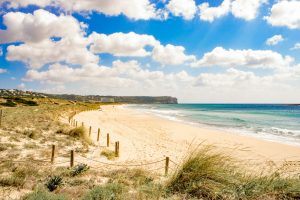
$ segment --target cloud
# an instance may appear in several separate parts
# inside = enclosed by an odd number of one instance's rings
[[[265,16],[264,18],[267,22],[273,26],[283,26],[287,27],[291,29],[299,29],[300,27],[300,17],[299,13],[300,7],[300,1],[296,0],[292,0],[288,1],[287,0],[278,1],[278,2],[272,6],[270,15],[269,16]]]
[[[132,56],[141,57],[148,56],[152,53],[151,52],[146,50],[145,47],[150,46],[155,46],[159,44],[159,40],[158,42],[153,36],[147,35],[142,35],[132,32],[128,33],[116,33],[109,35],[94,33],[92,33],[89,37],[90,43],[92,44],[90,48],[92,52],[97,53],[109,53],[114,55],[115,56]]]
[[[231,0],[224,0],[220,6],[216,7],[210,7],[209,3],[207,2],[203,3],[199,5],[200,14],[199,15],[201,20],[206,21],[212,22],[217,18],[219,18],[223,16],[228,14],[230,12],[231,4]]]
[[[231,11],[234,16],[248,21],[251,20],[255,19],[258,14],[260,8],[262,4],[264,4],[268,2],[268,0],[236,0],[232,2],[232,7]]]
[[[289,50],[296,50],[300,49],[300,43],[296,43],[295,42],[294,47],[293,47]]]
[[[184,19],[189,20],[193,19],[195,14],[196,14],[197,10],[197,8],[194,0],[170,0],[166,7],[173,15],[178,16],[182,16]]]
[[[84,24],[78,22],[75,18],[71,16],[67,16],[63,15],[57,16],[45,10],[40,9],[33,12],[33,14],[28,14],[20,12],[9,12],[3,16],[4,25],[8,28],[5,30],[0,30],[0,43],[23,42],[30,42],[35,43],[47,39],[51,37],[72,37],[75,35],[83,35],[84,33],[83,28]]]
[[[99,57],[90,52],[87,48],[87,43],[86,39],[78,36],[73,37],[69,37],[63,38],[59,41],[53,41],[49,39],[38,43],[27,43],[19,45],[12,45],[8,46],[7,50],[7,54],[6,58],[10,61],[21,61],[27,64],[31,68],[37,69],[42,67],[46,64],[58,62],[65,62],[71,64],[77,64],[82,65],[88,63],[99,63]]]
[[[195,61],[195,56],[191,55],[187,55],[184,53],[185,49],[184,47],[180,46],[176,46],[169,44],[165,46],[160,45],[154,46],[152,58],[156,61],[166,65],[179,65],[184,63],[187,62]]]
[[[205,53],[203,57],[198,61],[192,64],[193,67],[202,67],[206,66],[207,67],[211,66],[234,67],[243,66],[247,67],[260,68],[274,68],[272,69],[279,68],[289,66],[293,62],[293,58],[286,56],[285,57],[278,53],[270,50],[250,50],[252,49],[244,50],[235,50],[231,49],[227,50],[221,47],[217,47],[210,52]]]
[[[6,69],[0,68],[0,74],[6,73],[8,71]]]
[[[212,22],[216,19],[224,16],[230,13],[232,13],[235,17],[243,19],[248,21],[251,20],[255,19],[258,14],[259,9],[261,5],[267,2],[267,0],[224,0],[219,6],[215,7],[210,7],[209,3],[205,2],[199,5],[200,14],[199,15],[201,20],[206,21]]]
[[[148,0],[66,0],[9,0],[11,1],[5,0],[0,0],[0,4],[4,5],[4,3],[8,3],[8,7],[11,8],[27,7],[29,5],[35,5],[45,9],[46,6],[57,7],[67,12],[86,12],[95,11],[110,16],[117,16],[122,14],[126,16],[131,19],[136,20],[143,19],[141,20],[155,19],[160,18],[160,12],[156,9],[154,4],[153,4]]]
[[[266,40],[266,44],[269,45],[273,46],[284,40],[283,36],[281,35],[275,35],[271,37]]]
[[[9,8],[13,8],[26,7],[30,5],[35,5],[40,7],[44,7],[51,4],[52,0],[9,0],[11,1],[5,0],[0,0],[0,5],[3,5],[5,3],[9,4],[6,6]]]
[[[16,87],[21,90],[24,90],[26,87],[27,86],[23,83],[20,84]]]

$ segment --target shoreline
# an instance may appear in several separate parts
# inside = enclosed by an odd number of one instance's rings
[[[257,139],[257,138],[220,131],[197,127],[180,122],[176,122],[148,114],[139,112],[133,109],[127,108],[122,105],[120,106],[101,106],[102,111],[93,111],[80,113],[74,117],[77,121],[86,123],[84,125],[100,128],[102,136],[109,132],[113,141],[120,141],[120,147],[121,155],[119,161],[132,161],[143,160],[148,161],[160,157],[170,156],[174,160],[180,162],[192,148],[194,148],[200,144],[210,145],[214,146],[216,150],[223,152],[230,155],[239,160],[244,161],[247,165],[263,167],[267,163],[272,162],[279,166],[286,161],[300,161],[300,147]],[[91,137],[95,140],[97,133],[93,129]]]
[[[154,112],[149,111],[145,109],[141,109],[132,107],[130,107],[130,104],[125,104],[121,106],[123,107],[123,108],[132,110],[146,114],[148,114],[154,117],[162,118],[163,119],[168,120],[193,126],[203,129],[206,129],[212,131],[216,131],[231,134],[248,137],[254,138],[260,140],[271,142],[288,145],[290,146],[299,147],[300,149],[300,140],[296,142],[292,140],[296,140],[296,139],[268,133],[258,134],[254,132],[252,132],[248,130],[243,130],[236,128],[228,128],[215,126],[191,121],[188,119],[182,119],[161,114],[158,114]]]

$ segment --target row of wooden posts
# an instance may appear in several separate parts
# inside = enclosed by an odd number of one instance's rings
[[[73,118],[77,113],[76,111],[72,113],[70,117],[69,115],[69,122],[71,125],[72,126],[78,127],[78,122],[74,119]],[[115,157],[119,157],[120,155],[120,144],[118,140],[116,143],[115,141]],[[169,164],[170,160],[169,157],[166,157],[165,162],[165,175],[168,175],[169,168]],[[73,167],[74,165],[74,150],[71,150],[70,156],[70,166]],[[51,163],[53,163],[54,162],[55,146],[54,144],[52,147],[52,152]],[[106,142],[108,148],[110,145],[110,137],[109,133],[107,133]],[[97,137],[97,142],[99,142],[100,138],[100,128],[98,128]],[[91,137],[92,128],[93,127],[89,126],[89,137]],[[83,123],[82,121],[81,126],[84,127],[84,122]]]
[[[73,167],[74,165],[74,160],[75,162],[74,156],[75,158],[75,154],[74,150],[71,150],[70,153],[70,167]],[[169,168],[169,164],[170,160],[169,157],[166,157],[165,162],[165,175],[168,175]],[[52,145],[51,162],[51,164],[54,164],[55,156],[56,146],[54,145]],[[119,142],[116,142],[115,145],[115,156],[118,157],[119,155]]]

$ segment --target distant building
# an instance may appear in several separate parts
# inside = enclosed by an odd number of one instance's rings
[[[100,100],[100,102],[105,103],[114,103],[115,102],[114,98],[104,97],[103,96]]]

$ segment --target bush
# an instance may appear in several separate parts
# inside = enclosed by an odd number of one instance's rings
[[[89,167],[85,164],[79,164],[75,166],[71,171],[71,176],[76,176],[80,174],[81,174],[89,169]]]
[[[127,198],[125,197],[124,196],[126,190],[124,186],[119,184],[114,184],[110,183],[103,186],[96,187],[86,194],[82,199],[83,200],[122,200]]]
[[[53,191],[59,187],[62,183],[62,178],[59,176],[52,176],[54,177],[50,177],[46,184],[46,188],[47,187],[49,191]]]
[[[8,107],[16,107],[17,104],[12,101],[13,100],[7,99],[5,103],[0,103],[0,105]]]
[[[23,200],[66,200],[67,198],[61,195],[59,195],[53,194],[47,191],[40,189],[38,189],[38,190],[26,195],[26,196],[23,197]]]

